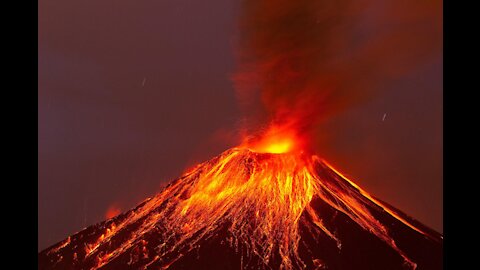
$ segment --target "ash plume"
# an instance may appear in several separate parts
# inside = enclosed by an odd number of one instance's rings
[[[308,136],[312,129],[328,116],[367,99],[375,94],[381,84],[409,72],[427,59],[441,50],[441,1],[389,1],[369,0],[353,1],[347,0],[329,1],[307,0],[292,1],[288,0],[271,1],[245,0],[241,3],[241,12],[239,20],[236,46],[237,70],[233,77],[238,99],[245,114],[244,129],[257,130],[268,123],[285,126],[289,129],[294,129],[303,136]]]

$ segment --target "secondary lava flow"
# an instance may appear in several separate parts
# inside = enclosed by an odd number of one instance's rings
[[[341,253],[343,242],[348,240],[342,234],[329,213],[335,212],[358,226],[367,234],[381,241],[388,249],[393,250],[408,268],[415,269],[418,265],[397,244],[384,222],[378,217],[378,213],[387,213],[391,221],[430,241],[440,241],[439,236],[416,224],[396,210],[375,199],[320,158],[300,151],[292,134],[264,138],[226,151],[212,160],[200,164],[169,185],[155,197],[147,200],[135,209],[105,222],[89,232],[81,232],[52,247],[40,255],[40,261],[50,260],[47,268],[54,269],[64,265],[76,268],[96,269],[109,266],[116,267],[165,269],[173,266],[178,261],[211,240],[220,238],[241,257],[241,269],[296,269],[330,267],[327,260],[314,252],[312,247],[305,249],[307,239],[317,239],[316,245],[334,244],[334,249]],[[89,235],[88,242],[83,235]],[[326,206],[317,207],[320,203]]]

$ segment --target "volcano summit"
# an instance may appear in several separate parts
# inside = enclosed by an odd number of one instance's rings
[[[259,153],[246,148],[233,148],[210,160],[200,164],[172,182],[154,197],[146,200],[135,208],[117,216],[83,230],[39,253],[39,269],[384,269],[442,269],[443,237],[400,211],[367,193],[319,157],[301,152],[273,153]]]

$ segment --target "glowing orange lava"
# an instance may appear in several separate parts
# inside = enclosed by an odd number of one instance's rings
[[[280,126],[272,126],[258,139],[254,140],[244,143],[245,147],[255,152],[260,153],[270,153],[277,154],[286,153],[298,150],[300,150],[301,145],[301,141],[298,137],[294,131],[279,127]]]
[[[286,153],[292,150],[294,144],[293,140],[292,140],[288,138],[281,138],[279,139],[267,142],[263,145],[261,145],[258,149],[259,152],[274,153]]]
[[[321,215],[311,207],[312,200],[322,200],[333,208],[345,214],[365,230],[379,238],[402,256],[412,270],[417,266],[397,246],[384,225],[372,215],[370,208],[383,209],[412,229],[428,237],[426,233],[396,215],[394,211],[382,204],[322,160],[316,156],[311,156],[298,152],[277,153],[290,150],[290,142],[285,145],[274,140],[258,146],[271,153],[258,153],[242,147],[231,149],[216,158],[197,166],[169,185],[160,193],[147,201],[117,224],[112,223],[96,241],[86,246],[86,257],[94,256],[98,258],[97,267],[104,265],[129,249],[135,243],[142,241],[144,235],[162,228],[161,244],[156,257],[151,257],[151,263],[168,265],[195,248],[204,239],[215,235],[218,229],[227,226],[228,232],[227,240],[234,249],[248,249],[244,252],[260,259],[261,265],[253,266],[257,269],[267,268],[271,260],[280,261],[279,269],[303,269],[305,264],[300,258],[298,252],[301,239],[299,223],[306,225],[311,232],[324,234],[337,243],[338,250],[342,247],[341,240],[336,237],[335,228],[329,228],[323,221]],[[97,253],[116,233],[137,222],[141,222],[129,239],[107,253]],[[139,250],[139,257],[146,257]]]
[[[302,241],[301,226],[310,233],[307,237],[323,235],[332,240],[341,251],[342,241],[333,225],[324,222],[325,216],[312,205],[313,201],[321,201],[335,211],[342,213],[364,230],[384,242],[399,254],[411,270],[417,266],[397,245],[384,224],[375,217],[373,211],[385,212],[415,231],[427,237],[432,237],[414,225],[395,211],[369,194],[326,162],[315,155],[310,155],[303,151],[302,139],[290,129],[272,125],[261,137],[244,142],[241,146],[228,150],[211,160],[192,167],[180,178],[172,182],[161,192],[121,218],[109,219],[94,237],[94,241],[85,243],[83,250],[77,251],[75,257],[78,261],[93,260],[94,269],[100,268],[126,252],[130,252],[131,261],[145,260],[146,265],[159,265],[164,269],[200,245],[203,240],[217,235],[220,229],[226,230],[225,240],[236,251],[256,258],[256,265],[243,265],[241,269],[304,269],[308,265],[300,258],[299,249]],[[149,256],[146,246],[145,236],[154,232],[160,244],[155,249],[155,253]],[[110,241],[123,231],[128,231],[128,238],[110,249]],[[107,217],[117,216],[119,210],[112,206],[107,213]],[[64,243],[55,248],[54,253],[71,244],[68,238]],[[244,261],[252,261],[248,256]]]

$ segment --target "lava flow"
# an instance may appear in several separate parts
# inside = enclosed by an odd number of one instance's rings
[[[169,184],[163,191],[128,212],[90,227],[47,249],[39,254],[39,269],[254,269],[417,269],[440,269],[442,239],[440,235],[370,195],[341,174],[321,158],[297,150],[294,137],[276,137],[228,150],[209,161],[200,164]]]

